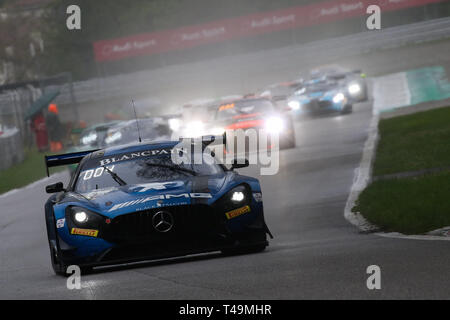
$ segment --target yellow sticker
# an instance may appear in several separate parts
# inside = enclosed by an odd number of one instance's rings
[[[248,205],[228,212],[227,211],[226,215],[228,219],[231,219],[235,217],[239,216],[248,212],[250,212],[250,207]]]
[[[78,235],[88,236],[93,237],[97,237],[98,233],[98,230],[89,229],[85,229],[73,228],[71,230],[71,234]]]

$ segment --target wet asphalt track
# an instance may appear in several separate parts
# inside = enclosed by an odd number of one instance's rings
[[[67,175],[59,174],[22,192],[0,197],[0,298],[55,299],[249,299],[372,298],[448,298],[450,294],[449,278],[450,242],[387,239],[372,235],[362,234],[344,219],[343,212],[355,169],[359,163],[371,115],[371,102],[356,105],[353,114],[347,116],[327,117],[297,123],[297,148],[281,152],[279,174],[261,177],[266,219],[275,237],[266,251],[259,254],[225,257],[215,253],[198,257],[186,257],[167,262],[155,262],[106,270],[82,277],[82,289],[69,291],[66,287],[66,279],[54,275],[50,265],[43,214],[44,185],[62,177],[67,180]],[[380,266],[382,274],[382,290],[372,292],[366,288],[366,267],[373,264]],[[248,168],[245,173],[258,174],[257,168]]]

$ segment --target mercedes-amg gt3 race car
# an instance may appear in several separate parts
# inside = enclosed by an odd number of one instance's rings
[[[238,174],[234,169],[248,166],[248,161],[236,161],[229,167],[219,163],[206,146],[218,137],[202,137],[202,164],[189,163],[175,164],[170,156],[174,152],[182,152],[177,146],[178,142],[139,143],[90,151],[44,157],[47,167],[79,163],[67,186],[58,183],[47,186],[46,191],[53,194],[45,204],[45,216],[52,266],[56,274],[65,275],[68,265],[78,265],[84,273],[97,266],[186,255],[220,250],[226,254],[263,251],[268,244],[266,234],[271,235],[264,219],[261,188],[258,179]]]

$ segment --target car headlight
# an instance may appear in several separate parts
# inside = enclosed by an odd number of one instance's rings
[[[284,123],[282,119],[278,117],[271,117],[267,119],[265,123],[265,127],[268,132],[281,132],[284,128]]]
[[[341,93],[337,93],[333,98],[333,102],[335,103],[339,103],[342,102],[345,98],[344,94],[340,92]]]
[[[114,143],[122,138],[122,133],[120,131],[116,131],[116,132],[108,134],[108,135],[105,139],[105,143],[108,144]]]
[[[81,211],[74,213],[74,219],[79,223],[84,223],[88,221],[88,217],[86,213],[87,212]]]
[[[176,118],[171,118],[173,119],[169,119],[168,124],[169,122],[169,126],[172,131],[178,131],[181,125],[181,120]]]
[[[288,102],[288,106],[293,110],[298,110],[300,107],[300,102],[299,102],[295,100],[292,100]]]
[[[193,121],[195,122],[191,122],[186,125],[185,132],[186,137],[193,138],[198,137],[203,135],[204,131],[204,123],[200,121]]]
[[[102,216],[85,208],[75,206],[71,206],[66,209],[66,221],[72,221],[67,225],[71,225],[76,227],[93,228],[97,228],[104,222],[105,218]]]
[[[92,132],[87,135],[86,135],[81,138],[81,144],[85,145],[89,145],[96,141],[97,139],[97,134],[96,132]]]
[[[349,85],[348,90],[351,95],[355,95],[359,93],[360,93],[361,89],[360,85],[356,83],[354,83]]]
[[[236,203],[240,203],[241,202],[245,199],[245,195],[243,191],[235,191],[232,193],[231,200],[232,201]]]
[[[222,135],[225,131],[226,130],[222,127],[215,127],[210,130],[210,134],[215,135]]]

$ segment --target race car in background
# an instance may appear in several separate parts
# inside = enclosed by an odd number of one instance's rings
[[[339,66],[334,65],[330,65],[314,69],[310,71],[310,79],[325,79],[338,82],[341,86],[345,88],[345,93],[348,98],[352,103],[366,101],[368,100],[368,92],[366,79],[366,75],[360,70],[356,70],[350,71],[343,68]]]
[[[352,112],[352,106],[351,101],[348,97],[345,86],[334,80],[330,80],[324,77],[325,78],[310,80],[305,82],[302,87],[298,89],[295,93],[288,98],[288,105],[291,109],[294,115],[298,118],[323,114],[328,113],[338,113],[343,114]]]
[[[296,145],[295,132],[292,118],[289,112],[284,112],[280,111],[272,100],[260,97],[249,97],[225,102],[216,106],[216,108],[214,120],[206,130],[207,134],[221,134],[226,131],[240,129],[246,130],[251,129],[264,130],[269,133],[279,133],[279,145],[280,149],[294,148]]]
[[[154,140],[152,141],[170,140],[172,133],[167,119],[155,117],[153,118],[146,118],[124,121],[118,123],[108,129],[105,137],[101,146],[103,147],[114,146],[137,142],[141,139]]]
[[[219,163],[210,152],[202,152],[203,162],[199,164],[188,161],[182,164],[175,164],[170,157],[173,152],[180,153],[176,141],[154,143],[145,142],[91,151],[45,157],[47,168],[72,163],[78,163],[77,170],[66,187],[60,182],[46,187],[47,193],[53,194],[45,204],[45,217],[51,261],[54,273],[65,276],[68,265],[78,265],[82,272],[88,272],[95,266],[164,258],[215,251],[221,251],[226,254],[257,252],[264,250],[268,244],[267,234],[271,235],[264,219],[261,187],[258,179],[238,174],[234,169],[248,166],[248,160],[242,161],[236,159],[229,168]],[[203,151],[217,137],[204,137],[201,142]],[[193,147],[194,153],[185,157],[196,157],[197,148]]]
[[[298,79],[298,80],[279,83],[273,84],[266,87],[258,92],[257,91],[257,96],[258,96],[270,99],[275,102],[276,106],[281,110],[285,109],[287,106],[287,98],[292,95],[303,82],[303,79]]]
[[[224,96],[217,99],[198,99],[182,106],[181,125],[179,129],[173,137],[175,138],[184,137],[199,137],[203,135],[214,134],[221,134],[224,132],[211,132],[211,128],[214,128],[215,114],[219,105],[244,97],[241,95],[227,95],[229,96]]]
[[[181,117],[181,123],[179,127],[179,130],[175,132],[173,138],[176,139],[180,137],[199,137],[207,134],[205,130],[209,123],[213,121],[215,112],[216,100],[212,99],[203,100],[196,103],[183,105]]]
[[[107,132],[110,128],[115,126],[121,122],[119,121],[112,121],[110,122],[97,124],[86,128],[81,132],[78,145],[74,146],[67,150],[68,153],[78,152],[101,148],[104,146],[104,140],[106,136]],[[75,170],[77,165],[72,164],[68,166],[71,175]]]

